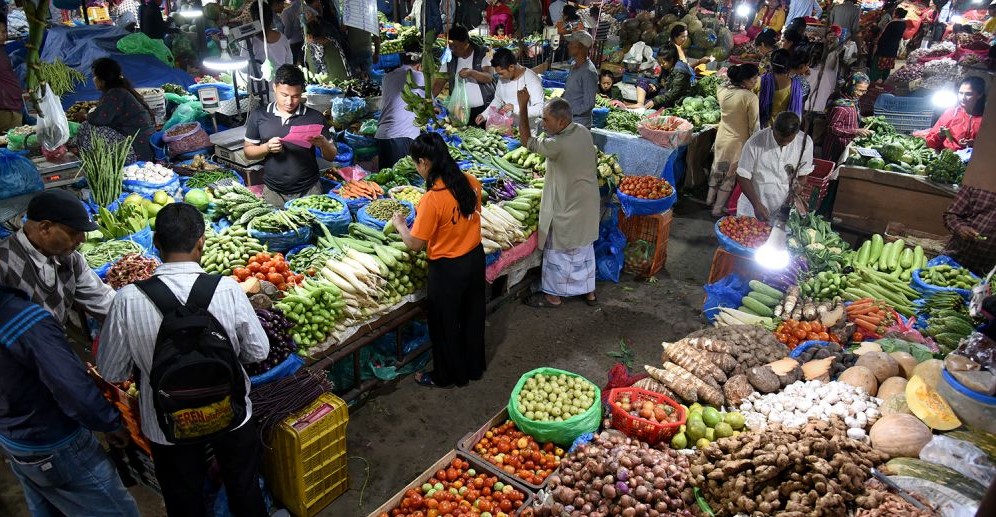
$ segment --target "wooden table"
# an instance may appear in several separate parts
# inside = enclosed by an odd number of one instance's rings
[[[902,223],[907,228],[937,235],[946,235],[950,232],[943,226],[943,213],[951,203],[956,192],[952,187],[936,183],[922,177],[862,167],[844,166],[839,169],[839,184],[833,212],[833,219],[847,229],[870,234],[884,234],[887,226],[891,222]]]

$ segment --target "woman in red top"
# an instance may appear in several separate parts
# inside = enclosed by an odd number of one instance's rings
[[[485,15],[488,22],[491,36],[499,35],[499,28],[503,29],[501,35],[511,36],[514,32],[513,17],[513,11],[505,4],[504,0],[490,0],[488,6],[485,11]]]
[[[944,112],[934,126],[930,129],[913,134],[925,138],[928,146],[939,151],[945,149],[956,151],[972,147],[981,125],[986,100],[985,83],[980,77],[971,76],[963,79],[960,84],[958,93],[959,101],[958,105]]]
[[[481,184],[472,176],[461,172],[440,135],[436,133],[422,133],[412,144],[409,151],[418,173],[426,180],[427,191],[419,202],[413,227],[409,230],[402,215],[397,213],[392,221],[406,245],[415,252],[427,247],[428,263],[427,293],[429,334],[432,342],[433,371],[416,375],[416,383],[432,387],[463,386],[482,377],[486,365],[484,349],[486,307],[485,292],[485,256],[481,242],[481,218],[480,214]]]
[[[853,74],[849,81],[842,88],[840,98],[833,101],[828,117],[829,122],[825,139],[822,147],[824,154],[824,159],[834,162],[838,161],[847,146],[854,138],[868,136],[870,131],[859,127],[860,116],[856,101],[868,91],[870,80],[866,74],[858,72]]]

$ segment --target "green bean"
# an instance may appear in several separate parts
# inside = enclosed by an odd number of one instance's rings
[[[92,245],[88,245],[80,250],[89,267],[95,269],[131,253],[142,253],[142,249],[140,245],[130,240],[109,240]]]
[[[236,179],[237,176],[235,172],[225,169],[216,169],[199,172],[190,177],[186,184],[186,188],[204,188],[227,179]]]

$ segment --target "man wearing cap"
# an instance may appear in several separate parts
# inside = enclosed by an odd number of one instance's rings
[[[595,99],[598,83],[598,75],[595,67],[588,57],[589,50],[593,44],[593,37],[586,31],[582,30],[566,36],[568,54],[575,61],[565,82],[564,92],[562,96],[570,105],[574,122],[589,128],[592,124],[592,111],[595,105]]]
[[[0,243],[0,284],[26,293],[29,299],[51,313],[60,325],[64,325],[73,306],[84,310],[102,321],[109,309],[114,293],[88,266],[84,258],[76,249],[85,239],[85,232],[97,230],[97,226],[90,217],[81,201],[66,190],[55,189],[40,193],[31,199],[27,207],[27,221],[17,233]]]

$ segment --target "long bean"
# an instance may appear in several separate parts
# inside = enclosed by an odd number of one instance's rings
[[[108,240],[95,245],[85,244],[81,246],[80,251],[87,263],[89,267],[95,269],[131,253],[141,253],[142,249],[140,245],[130,240]]]
[[[134,135],[117,142],[111,142],[95,131],[91,137],[91,148],[80,151],[80,158],[81,162],[80,173],[86,176],[95,202],[105,208],[119,198],[122,192],[123,168],[135,137]]]
[[[264,443],[268,443],[272,430],[288,416],[306,407],[322,394],[333,390],[333,386],[322,372],[315,372],[303,367],[292,376],[270,382],[255,387],[249,392],[253,407],[253,416],[257,419],[259,431]]]
[[[81,83],[85,81],[85,76],[77,70],[71,68],[60,60],[56,59],[53,63],[41,63],[38,71],[38,77],[40,81],[48,83],[54,94],[61,96],[74,91],[76,83]]]

